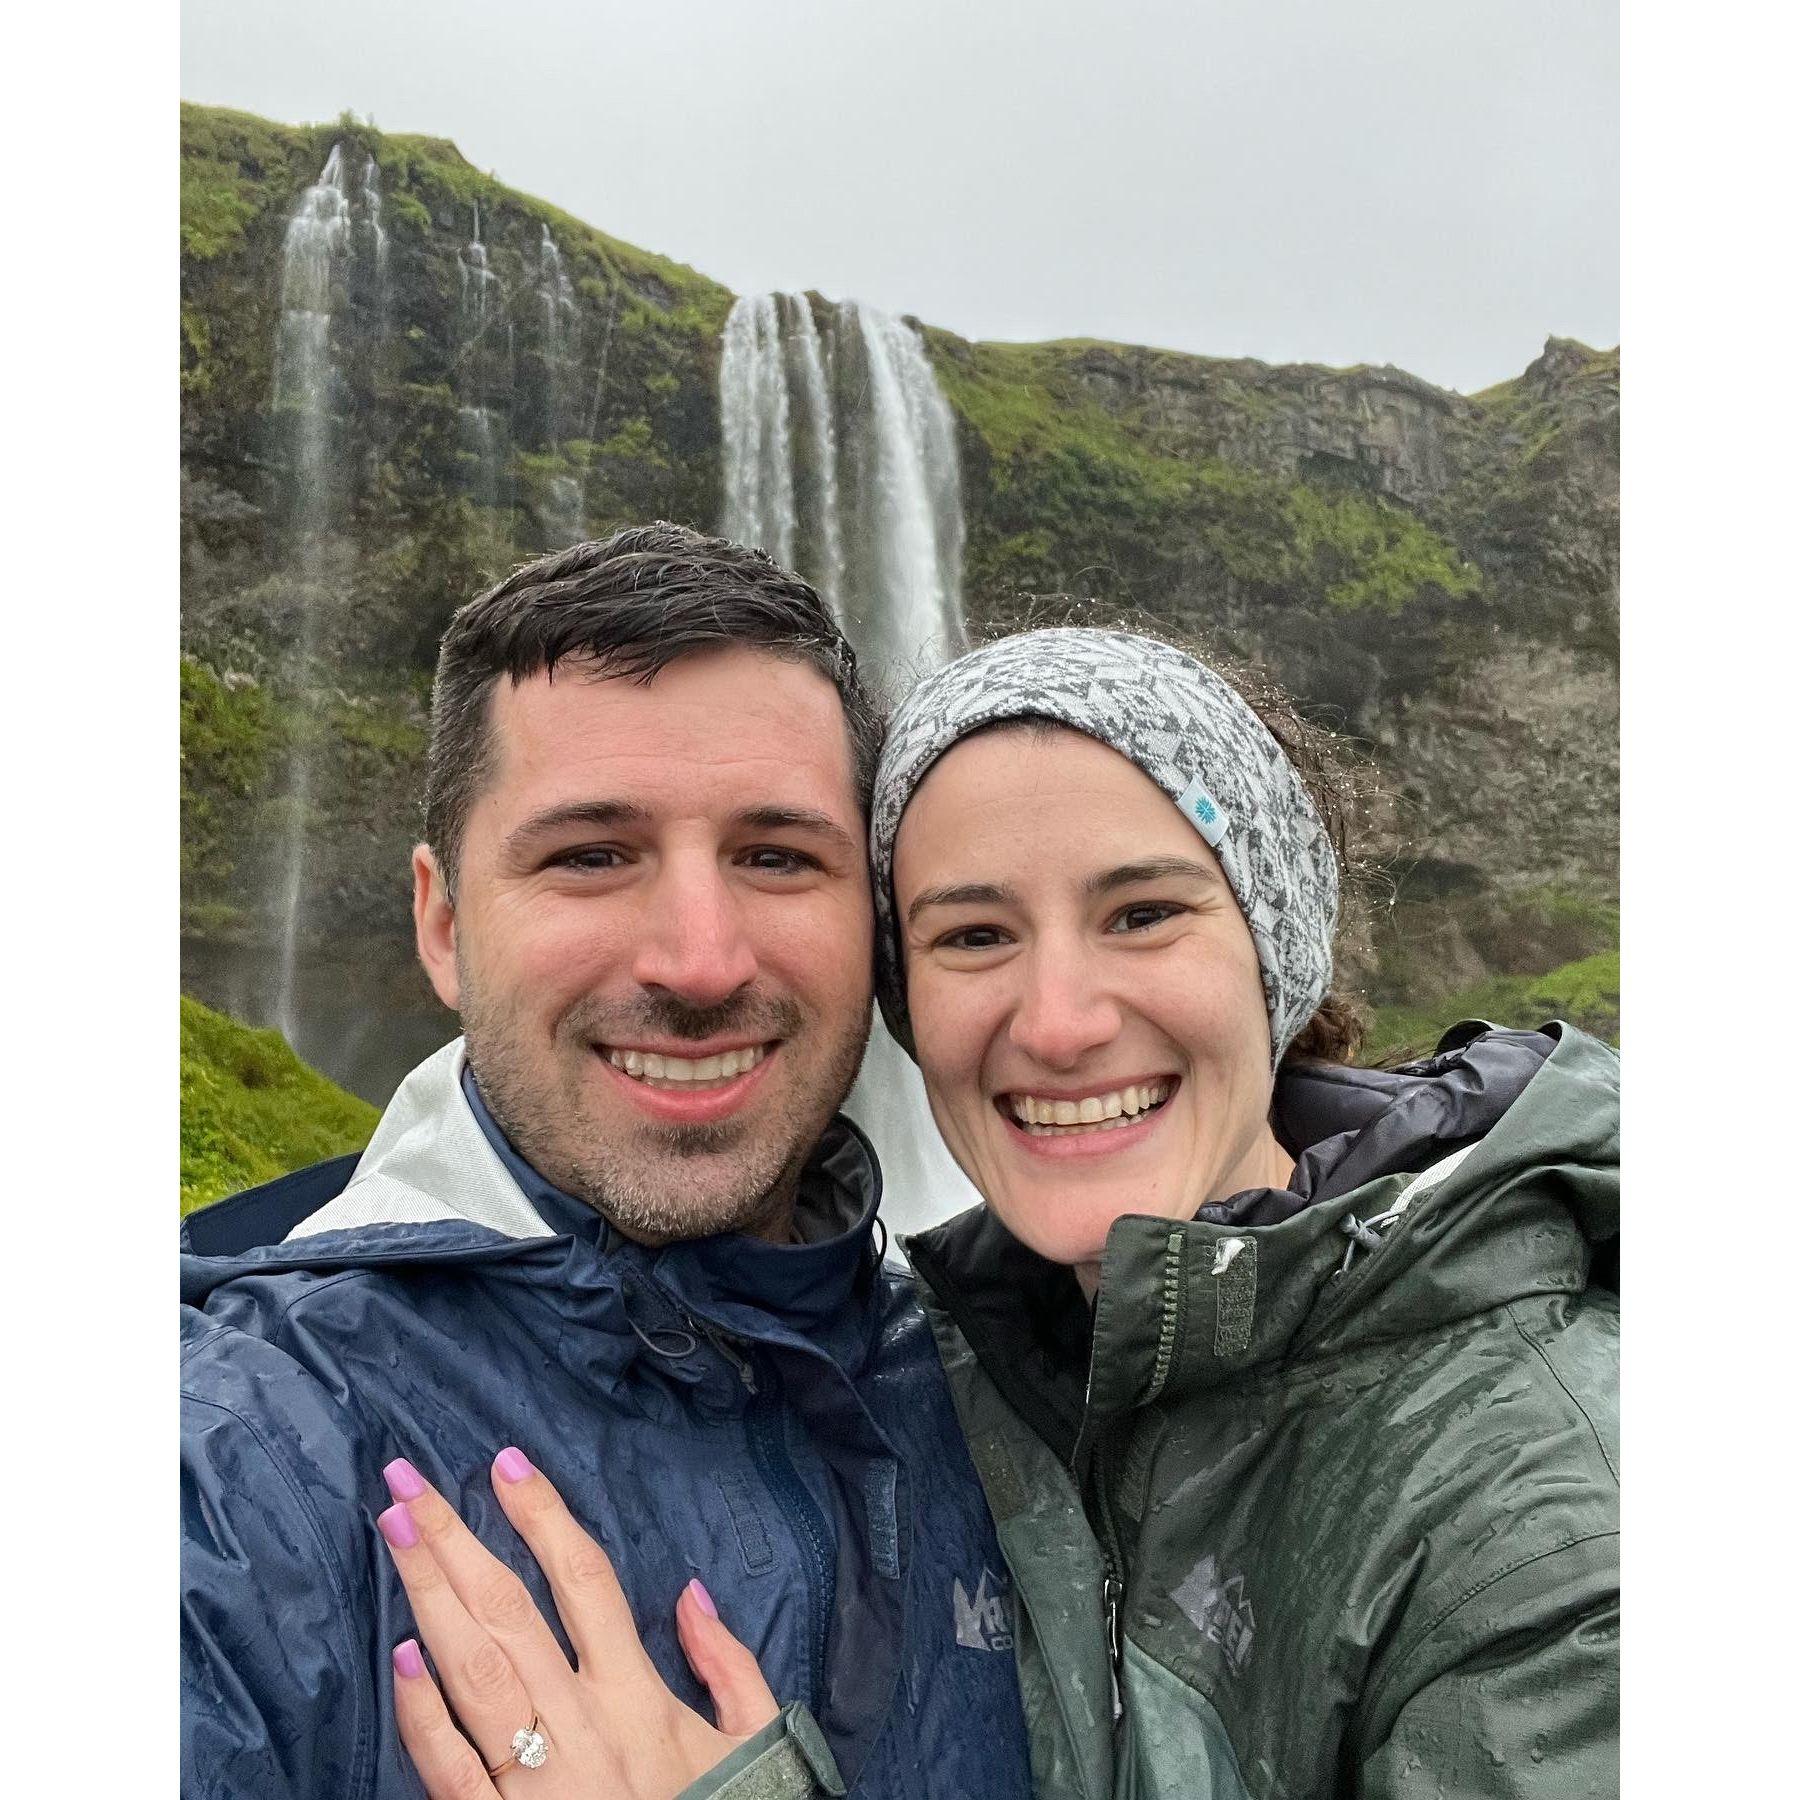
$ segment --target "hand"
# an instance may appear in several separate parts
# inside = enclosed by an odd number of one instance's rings
[[[448,1503],[403,1459],[384,1471],[396,1503],[378,1519],[445,1691],[427,1674],[417,1643],[407,1639],[395,1651],[395,1702],[401,1735],[432,1800],[477,1800],[504,1795],[552,1800],[670,1800],[780,1712],[753,1657],[720,1622],[702,1584],[692,1581],[676,1603],[678,1632],[687,1660],[714,1699],[716,1729],[670,1693],[644,1649],[608,1556],[571,1516],[554,1487],[516,1448],[497,1456],[491,1473],[498,1500],[546,1575],[578,1664],[573,1669],[523,1583],[470,1533]],[[514,1735],[535,1718],[549,1751],[543,1766],[525,1771],[511,1764]]]

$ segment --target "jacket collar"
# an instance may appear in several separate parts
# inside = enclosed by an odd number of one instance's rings
[[[1617,1243],[1617,1056],[1567,1026],[1541,1032],[1452,1032],[1437,1056],[1401,1071],[1311,1070],[1284,1078],[1275,1108],[1279,1127],[1323,1134],[1300,1144],[1293,1189],[1252,1191],[1206,1207],[1191,1222],[1127,1215],[1108,1232],[1095,1306],[1085,1334],[1065,1322],[1080,1302],[1073,1278],[1016,1241],[982,1208],[907,1242],[917,1268],[1012,1405],[1067,1459],[1108,1415],[1232,1379],[1296,1355],[1328,1355],[1357,1342],[1429,1330],[1527,1293],[1576,1290],[1585,1284],[1591,1247]],[[1039,1309],[1061,1311],[1061,1327]],[[1551,1181],[1521,1178],[1554,1170]]]
[[[801,1175],[797,1211],[802,1242],[781,1246],[739,1234],[723,1234],[656,1247],[638,1245],[536,1171],[506,1138],[478,1093],[460,1038],[426,1059],[400,1085],[344,1189],[300,1222],[280,1244],[248,1247],[226,1267],[195,1268],[192,1290],[197,1298],[234,1273],[471,1261],[513,1266],[526,1281],[554,1279],[579,1287],[620,1287],[634,1274],[649,1278],[680,1307],[729,1334],[824,1353],[847,1368],[866,1356],[878,1309],[866,1304],[879,1260],[873,1242],[882,1181],[868,1139],[846,1118],[833,1119]]]

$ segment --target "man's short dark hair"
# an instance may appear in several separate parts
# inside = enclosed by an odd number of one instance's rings
[[[843,705],[858,797],[866,819],[884,724],[880,707],[859,678],[855,652],[813,587],[759,550],[662,521],[552,553],[519,569],[455,613],[442,639],[434,691],[425,798],[425,835],[453,892],[471,804],[494,771],[491,696],[502,675],[516,684],[570,661],[586,675],[648,681],[683,656],[715,648],[745,647],[814,667],[831,681]]]

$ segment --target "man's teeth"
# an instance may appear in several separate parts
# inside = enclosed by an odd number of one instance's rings
[[[762,1060],[767,1046],[757,1045],[695,1060],[633,1050],[607,1049],[607,1059],[615,1068],[650,1085],[691,1088],[722,1084],[746,1072]]]
[[[1008,1095],[1008,1103],[1016,1119],[1030,1135],[1077,1135],[1087,1132],[1116,1129],[1133,1122],[1137,1116],[1165,1102],[1172,1090],[1172,1084],[1167,1080],[1129,1086],[1107,1093],[1077,1100],[1040,1098],[1023,1094]]]

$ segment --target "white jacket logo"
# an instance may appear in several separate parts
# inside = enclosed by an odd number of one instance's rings
[[[1240,1673],[1249,1658],[1255,1631],[1254,1611],[1245,1594],[1244,1577],[1240,1574],[1221,1579],[1217,1559],[1209,1554],[1201,1560],[1170,1596],[1205,1639],[1221,1646],[1232,1673]]]
[[[991,1651],[1011,1650],[1014,1637],[1006,1614],[1004,1584],[984,1566],[974,1594],[970,1596],[959,1578],[954,1581],[953,1604],[956,1641],[959,1647]]]

